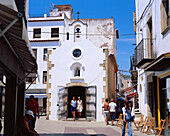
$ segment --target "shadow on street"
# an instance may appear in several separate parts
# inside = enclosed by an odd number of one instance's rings
[[[74,133],[60,134],[42,134],[44,133],[40,134],[40,136],[107,136],[103,134],[88,134],[78,133]]]

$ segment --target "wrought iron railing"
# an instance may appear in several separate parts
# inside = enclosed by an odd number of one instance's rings
[[[154,45],[155,39],[151,38],[144,38],[146,39],[142,39],[139,43],[135,49],[135,64],[138,65],[141,61],[145,59],[146,60],[152,60],[155,56],[154,49]]]

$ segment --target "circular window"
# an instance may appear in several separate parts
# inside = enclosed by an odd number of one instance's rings
[[[81,56],[81,50],[79,49],[75,49],[73,52],[73,56],[77,58]]]

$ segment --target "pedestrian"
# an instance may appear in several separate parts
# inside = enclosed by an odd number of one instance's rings
[[[122,102],[120,101],[118,101],[116,114],[116,118],[119,118],[119,115],[122,114],[123,114],[122,109]]]
[[[112,122],[111,123],[113,127],[113,122],[115,119],[116,107],[117,107],[116,103],[115,103],[113,98],[111,98],[111,103],[109,103],[110,111],[110,115]]]
[[[19,128],[18,127],[19,132],[18,135],[21,136],[40,136],[34,129],[34,131],[30,129],[29,124],[29,120],[32,120],[30,119],[34,117],[32,110],[31,112],[31,110],[27,110],[29,111],[26,111],[26,113],[22,120],[21,119],[21,124]]]
[[[34,130],[35,129],[36,117],[37,115],[36,114],[38,113],[38,120],[40,118],[39,113],[39,105],[37,101],[36,102],[33,95],[31,95],[29,100],[26,105],[26,109],[29,110],[33,111],[33,113],[34,117],[30,120],[30,124],[31,130]]]
[[[110,124],[108,122],[110,113],[110,109],[108,101],[108,99],[106,99],[104,104],[103,104],[102,108],[104,108],[104,116],[106,125]]]
[[[73,117],[74,121],[75,119],[75,115],[77,102],[75,99],[74,95],[73,97],[73,101],[72,99],[70,104],[71,106],[71,110]]]
[[[128,136],[132,136],[131,122],[133,121],[135,116],[134,115],[134,110],[135,109],[131,108],[130,109],[129,102],[127,99],[125,102],[125,107],[122,108],[123,114],[123,125],[122,132],[122,136],[125,136],[125,132],[126,124],[127,122],[128,124],[129,131]]]
[[[83,110],[83,103],[81,99],[80,100],[80,96],[79,95],[77,102],[77,111],[80,119],[81,115],[81,114]]]

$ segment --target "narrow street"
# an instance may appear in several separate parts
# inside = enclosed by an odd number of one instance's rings
[[[40,119],[37,119],[36,127],[36,131],[41,135],[39,136],[120,136],[121,132],[121,131],[120,127],[112,126],[110,125],[106,126],[104,122],[90,122],[78,121],[72,122],[74,121],[56,121],[46,120],[45,117],[41,117]],[[145,136],[145,134],[141,133],[135,129],[134,134],[134,136]],[[126,135],[128,135],[128,129],[126,132]],[[152,136],[151,134],[150,136]]]

